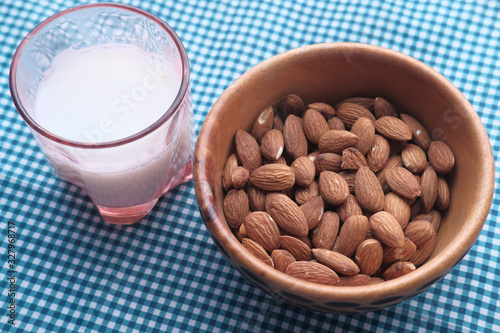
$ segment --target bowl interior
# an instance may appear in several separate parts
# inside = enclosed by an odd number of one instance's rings
[[[342,43],[333,43],[309,46],[290,51],[274,57],[249,70],[226,90],[213,107],[203,126],[198,139],[195,157],[195,185],[199,206],[208,229],[224,251],[226,256],[246,267],[272,284],[288,287],[302,294],[322,292],[318,297],[333,297],[338,300],[357,299],[375,299],[403,292],[414,292],[426,284],[436,281],[450,270],[465,254],[477,238],[490,208],[493,193],[494,169],[491,147],[485,131],[474,109],[461,93],[448,81],[429,67],[405,55],[378,47],[360,44]],[[412,273],[401,278],[378,285],[364,287],[361,293],[359,287],[325,287],[303,282],[299,288],[295,281],[249,257],[226,225],[222,208],[224,195],[221,183],[221,176],[225,161],[234,149],[234,134],[238,128],[249,131],[258,113],[268,106],[277,104],[282,97],[291,93],[301,96],[306,104],[314,102],[324,102],[333,105],[344,98],[358,96],[383,97],[392,102],[400,112],[412,115],[425,126],[434,140],[446,141],[452,149],[456,158],[456,165],[448,179],[450,185],[451,203],[442,220],[435,251],[428,262]]]

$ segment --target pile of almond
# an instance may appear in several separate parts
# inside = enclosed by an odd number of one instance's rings
[[[319,102],[306,105],[299,96],[292,94],[284,97],[278,105],[266,107],[259,115],[249,132],[238,130],[235,135],[236,152],[229,156],[223,171],[222,181],[225,192],[224,211],[227,222],[246,249],[265,263],[291,276],[320,284],[357,286],[377,283],[399,277],[414,270],[428,259],[434,249],[442,211],[448,207],[450,198],[448,185],[444,176],[454,167],[455,159],[450,147],[444,142],[432,140],[423,125],[410,115],[401,113],[385,98],[350,97],[333,106]]]

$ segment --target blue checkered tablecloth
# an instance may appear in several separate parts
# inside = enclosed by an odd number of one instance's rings
[[[428,64],[446,77],[463,92],[477,111],[489,135],[495,158],[497,184],[492,208],[477,242],[461,262],[441,281],[419,296],[384,310],[350,316],[315,313],[277,302],[253,286],[231,267],[215,246],[204,226],[196,202],[192,181],[176,188],[162,198],[150,215],[139,223],[131,226],[115,226],[103,222],[92,204],[76,187],[56,179],[27,127],[13,106],[8,87],[9,66],[15,49],[22,39],[35,25],[56,12],[88,1],[42,0],[0,0],[0,235],[0,332],[39,332],[283,332],[355,331],[378,332],[400,331],[469,332],[500,332],[500,213],[500,9],[500,2],[496,1],[252,1],[209,1],[125,0],[121,1],[149,11],[163,19],[177,31],[190,57],[195,126],[199,130],[210,108],[226,87],[248,69],[273,55],[308,44],[336,41],[359,42],[382,46],[407,54]],[[9,323],[8,221],[16,225],[16,277],[15,292],[16,316],[15,327]]]

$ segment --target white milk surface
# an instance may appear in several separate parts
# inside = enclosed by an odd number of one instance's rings
[[[143,130],[161,117],[172,103],[179,89],[180,79],[163,63],[152,55],[144,52],[135,46],[129,45],[107,44],[81,49],[69,49],[54,57],[51,69],[47,71],[38,87],[35,102],[35,113],[38,123],[50,132],[67,139],[83,142],[104,142],[123,138]]]

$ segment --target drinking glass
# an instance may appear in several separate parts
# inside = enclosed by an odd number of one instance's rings
[[[187,54],[179,38],[172,28],[159,18],[143,10],[126,5],[110,3],[98,3],[78,6],[60,12],[47,19],[34,28],[20,44],[13,58],[10,71],[10,86],[12,98],[18,111],[31,130],[41,149],[49,161],[56,176],[77,186],[90,197],[105,221],[120,224],[133,224],[149,213],[161,196],[174,187],[192,179],[192,162],[194,142],[193,115],[189,78],[189,66]],[[42,126],[37,116],[35,98],[41,81],[51,67],[56,56],[69,49],[78,50],[104,44],[134,46],[166,62],[178,81],[175,97],[171,105],[163,105],[164,111],[159,119],[131,135],[108,141],[101,141],[103,133],[111,127],[109,123],[86,132],[88,140],[75,141],[55,134]],[[155,73],[151,72],[129,92],[129,96],[137,98],[138,103],[145,93],[154,86]],[[72,113],[71,106],[66,112]]]

